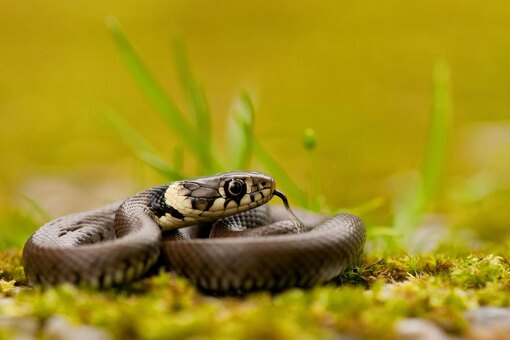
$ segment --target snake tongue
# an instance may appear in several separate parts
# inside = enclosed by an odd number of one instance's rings
[[[299,232],[303,232],[304,230],[304,225],[302,221],[293,213],[291,209],[286,196],[281,192],[277,190],[274,190],[273,194],[278,197],[282,200],[285,207],[290,216],[290,218],[295,224],[298,228]]]

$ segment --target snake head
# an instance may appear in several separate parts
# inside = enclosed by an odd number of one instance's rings
[[[199,223],[207,222],[230,216],[259,206],[268,202],[274,195],[276,184],[272,177],[262,173],[235,171],[211,176],[203,177],[171,183],[164,193],[164,208],[156,219],[157,223],[164,229],[172,229]]]

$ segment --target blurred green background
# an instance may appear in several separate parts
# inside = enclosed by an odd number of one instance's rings
[[[317,135],[317,159],[324,196],[331,207],[353,206],[377,197],[390,197],[395,188],[406,184],[406,173],[418,168],[423,157],[432,97],[432,70],[435,62],[444,61],[450,66],[453,110],[453,123],[450,131],[444,188],[455,188],[451,199],[480,207],[482,201],[492,196],[495,203],[487,208],[487,214],[508,202],[510,154],[510,23],[510,4],[506,1],[465,1],[461,4],[434,0],[421,3],[405,1],[266,1],[248,2],[230,1],[201,1],[99,1],[75,2],[59,1],[1,2],[0,7],[0,118],[0,214],[9,214],[23,204],[25,195],[39,203],[47,213],[54,215],[93,206],[115,199],[162,180],[137,162],[98,113],[107,106],[122,114],[167,156],[179,143],[150,105],[126,69],[104,23],[105,17],[115,15],[146,64],[179,105],[185,105],[172,63],[170,43],[177,36],[185,42],[193,69],[204,86],[213,115],[213,136],[221,146],[227,112],[242,89],[247,89],[256,100],[255,135],[297,182],[310,183],[310,169],[302,141],[303,130],[313,128]],[[501,227],[503,219],[492,223]]]

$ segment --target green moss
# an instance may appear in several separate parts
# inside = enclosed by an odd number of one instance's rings
[[[417,256],[401,255],[382,257],[371,255],[364,258],[357,267],[347,271],[332,283],[308,290],[294,289],[275,295],[263,292],[252,294],[242,298],[232,297],[219,298],[202,295],[184,279],[164,272],[121,289],[97,291],[64,285],[49,289],[15,289],[25,287],[19,251],[5,251],[0,253],[1,264],[0,291],[3,296],[14,296],[11,304],[0,304],[0,313],[7,316],[32,317],[38,319],[42,330],[47,320],[56,315],[64,316],[72,324],[88,324],[105,329],[117,338],[159,339],[164,338],[262,338],[267,339],[332,337],[341,334],[394,339],[394,324],[403,318],[418,317],[432,320],[449,333],[457,335],[465,334],[467,329],[464,311],[483,305],[510,306],[510,267],[508,261],[501,257],[483,252],[468,257],[444,254],[430,254]]]
[[[0,251],[0,280],[4,281],[15,282],[19,285],[23,285],[27,283],[26,282],[23,270],[21,263],[21,250],[12,250]]]

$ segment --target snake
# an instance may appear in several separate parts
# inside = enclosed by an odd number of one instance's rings
[[[214,175],[176,181],[144,190],[124,200],[91,210],[68,215],[49,221],[32,234],[23,248],[22,262],[29,285],[51,286],[65,283],[102,288],[126,285],[151,273],[156,268],[164,268],[186,278],[203,292],[222,293],[241,293],[259,290],[277,291],[293,287],[309,287],[332,280],[359,260],[365,241],[365,228],[361,219],[355,215],[344,213],[328,216],[301,209],[290,209],[286,196],[276,188],[276,180],[267,174],[251,171],[233,171]],[[266,205],[275,195],[283,199],[284,207]]]

